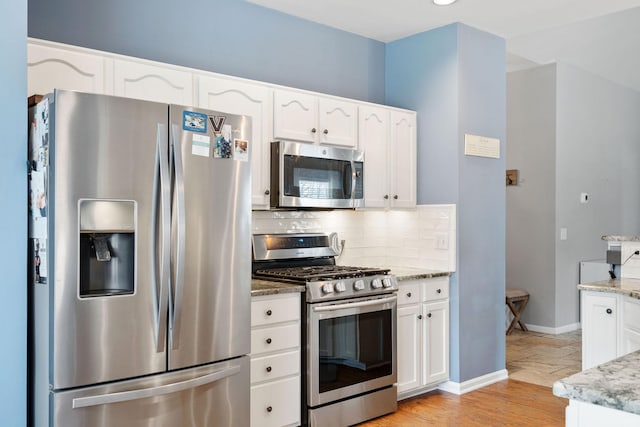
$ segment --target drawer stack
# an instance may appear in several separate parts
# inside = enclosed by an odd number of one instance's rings
[[[301,386],[300,379],[300,340],[301,332],[300,314],[300,293],[252,297],[251,314],[251,426],[259,427],[300,425]]]

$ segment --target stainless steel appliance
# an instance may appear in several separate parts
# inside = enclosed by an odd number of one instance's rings
[[[250,221],[249,118],[188,107],[57,90],[31,109],[32,131],[30,146],[30,244],[33,254],[30,294],[30,424],[38,426],[91,427],[124,426],[249,426],[249,391],[250,311],[251,252]]]
[[[364,152],[352,149],[287,141],[272,142],[271,149],[271,190],[270,199],[272,207],[281,208],[320,208],[325,209],[364,207]]]
[[[335,265],[335,257],[339,255],[337,234],[265,234],[253,236],[254,263],[253,270],[254,277],[265,279],[306,284],[305,301],[302,312],[304,353],[303,358],[303,423],[312,426],[348,426],[395,411],[397,407],[396,332],[396,295],[398,287],[394,276],[385,269],[352,267]]]

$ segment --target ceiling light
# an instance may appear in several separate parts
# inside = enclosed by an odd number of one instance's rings
[[[455,2],[457,0],[433,0],[433,2],[435,5],[444,6],[449,5]]]

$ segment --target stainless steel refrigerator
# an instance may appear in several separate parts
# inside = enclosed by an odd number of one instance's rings
[[[30,423],[37,426],[92,427],[119,426],[249,426],[250,279],[250,118],[195,108],[68,91],[55,91],[30,109],[29,183],[30,199],[29,363]]]

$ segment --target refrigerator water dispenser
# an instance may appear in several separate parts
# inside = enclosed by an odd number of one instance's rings
[[[103,296],[134,294],[135,230],[136,205],[134,201],[90,200],[81,200],[79,206],[80,229],[79,234],[79,294],[80,298]]]

